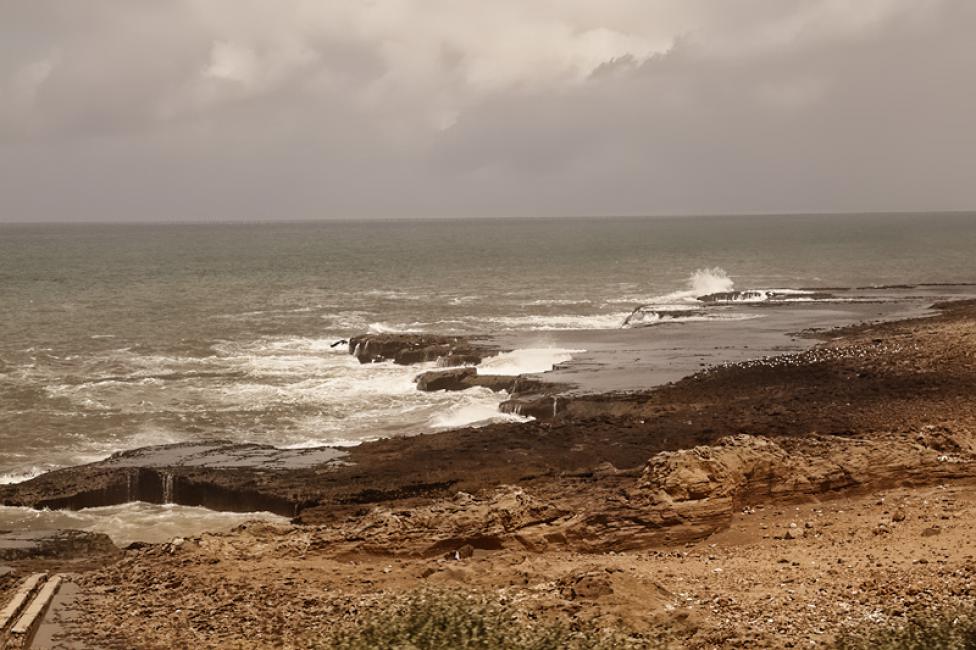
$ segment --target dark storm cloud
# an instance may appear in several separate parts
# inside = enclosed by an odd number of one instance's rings
[[[976,8],[963,0],[668,2],[384,2],[363,3],[200,0],[71,3],[39,0],[0,3],[0,220],[268,219],[385,216],[620,214],[962,209],[976,205],[976,186],[970,180],[976,142],[975,116]]]

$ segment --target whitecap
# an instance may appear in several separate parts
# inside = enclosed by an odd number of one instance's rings
[[[533,331],[618,329],[629,314],[625,313],[613,313],[609,314],[583,315],[566,314],[560,315],[531,315],[496,317],[480,319],[480,322],[496,324],[509,329]]]
[[[391,333],[405,333],[416,330],[411,330],[407,327],[402,325],[396,325],[383,322],[373,322],[368,325],[367,329],[368,333],[374,334]]]
[[[559,306],[578,305],[591,304],[592,301],[588,299],[538,299],[524,304],[527,306]]]
[[[14,484],[24,482],[36,477],[51,469],[37,466],[33,466],[27,469],[0,474],[0,485]]]
[[[464,402],[451,407],[431,418],[429,425],[433,428],[439,430],[463,427],[477,427],[499,422],[527,422],[533,418],[510,413],[503,413],[498,410],[498,400],[488,389],[475,388],[462,391],[466,398]]]
[[[557,365],[571,360],[573,355],[585,352],[585,350],[554,348],[527,348],[516,350],[485,359],[478,368],[478,373],[486,375],[502,375],[513,376],[524,374],[541,373],[550,371]]]

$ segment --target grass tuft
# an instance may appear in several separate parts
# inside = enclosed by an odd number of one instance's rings
[[[572,628],[563,624],[529,619],[501,600],[474,593],[423,590],[392,598],[385,603],[337,627],[317,647],[338,650],[560,650],[621,650],[648,646],[614,630],[601,630],[593,626],[583,625]]]
[[[918,615],[900,625],[880,626],[872,626],[860,631],[852,632],[838,640],[835,650],[976,650],[976,612],[964,612]]]

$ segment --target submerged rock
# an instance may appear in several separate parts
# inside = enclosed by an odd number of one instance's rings
[[[472,386],[471,381],[477,377],[477,370],[472,367],[465,367],[442,370],[429,371],[416,376],[417,389],[424,391],[455,390],[463,390]]]
[[[437,391],[441,390],[458,391],[474,387],[485,387],[495,391],[511,391],[519,379],[514,376],[490,375],[479,375],[476,369],[472,367],[464,367],[430,371],[420,374],[416,379],[418,389],[424,391]]]

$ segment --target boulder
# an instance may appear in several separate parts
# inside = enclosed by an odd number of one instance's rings
[[[442,390],[463,390],[472,386],[472,380],[477,377],[477,370],[472,367],[464,367],[441,370],[428,371],[417,376],[416,383],[419,390],[431,392]]]
[[[497,354],[498,350],[492,346],[464,337],[421,334],[393,333],[357,335],[349,339],[349,353],[362,363],[390,361],[400,365],[407,365],[431,361],[446,365],[441,359],[447,359],[460,362],[467,365],[480,363],[483,358]]]
[[[497,392],[511,390],[517,379],[513,376],[491,375],[479,375],[474,367],[463,367],[440,370],[434,370],[423,373],[417,376],[416,381],[418,389],[425,391],[435,391],[442,390],[457,391],[475,387],[485,387]]]
[[[518,380],[516,376],[496,375],[476,375],[472,381],[473,385],[488,388],[495,392],[507,391],[511,392]]]

